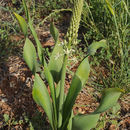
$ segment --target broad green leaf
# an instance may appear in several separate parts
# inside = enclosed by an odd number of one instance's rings
[[[57,43],[54,48],[53,52],[52,52],[48,66],[50,71],[51,71],[54,81],[57,83],[60,81],[61,75],[61,71],[63,62],[64,54],[62,45],[61,45]]]
[[[27,36],[27,24],[24,18],[22,17],[18,14],[14,12],[13,12],[15,16],[18,21],[21,28],[23,32],[25,37]]]
[[[118,99],[120,95],[123,91],[121,89],[113,88],[108,88],[110,89],[105,89],[103,92],[102,98],[101,102],[99,106],[94,113],[87,115],[77,115],[73,118],[72,123],[72,130],[90,130],[90,129],[95,127],[99,118],[100,113],[104,112],[105,111],[111,107],[112,107],[116,104]]]
[[[105,111],[111,107],[113,107],[116,103],[118,100],[120,96],[123,91],[124,90],[122,90],[118,88],[108,88],[110,89],[106,89],[103,91],[101,101],[99,106],[95,111],[94,113],[100,113]]]
[[[59,42],[59,35],[58,31],[54,25],[53,22],[50,26],[50,31],[55,41],[55,46],[53,50],[51,55],[49,64],[48,65],[50,71],[51,71],[54,81],[57,83],[60,81],[61,76],[61,72],[63,61],[64,56],[63,47]]]
[[[38,74],[35,74],[35,79],[33,89],[33,93],[32,91],[33,98],[38,105],[42,106],[42,107],[46,113],[50,122],[50,123],[52,126],[53,128],[53,114],[52,105],[49,94],[45,85],[43,81]]]
[[[59,43],[59,33],[57,29],[54,25],[55,24],[51,23],[50,28],[50,32],[52,35],[55,42],[55,46],[53,50],[51,55],[49,64],[48,64],[50,72],[51,71],[53,78],[56,83],[58,83],[60,79],[61,72],[63,61],[64,55],[63,48],[62,44]]]
[[[51,23],[50,26],[50,32],[53,37],[53,38],[56,44],[58,42],[59,38],[59,33],[57,29],[54,25],[54,23]]]
[[[72,130],[90,130],[92,128],[96,127],[98,119],[99,119],[100,114],[90,114],[88,115],[77,115],[73,118],[72,123]]]
[[[23,50],[23,55],[24,59],[27,64],[29,68],[33,73],[34,75],[36,71],[36,66],[37,60],[36,51],[34,46],[32,42],[27,38],[26,39],[25,44]]]
[[[58,128],[61,128],[63,116],[63,106],[65,94],[64,93],[65,80],[66,74],[66,69],[68,56],[67,55],[64,57],[64,61],[61,72],[60,88],[59,99],[59,103],[58,116]]]
[[[88,61],[88,57],[86,57],[81,63],[78,68],[74,76],[70,87],[68,93],[64,104],[63,115],[63,123],[67,123],[68,120],[73,106],[75,102],[77,95],[78,97],[78,93],[79,93],[86,82],[88,78],[90,70],[90,66]]]
[[[88,52],[87,50],[88,55],[94,55],[96,53],[97,49],[101,48],[99,47],[107,48],[106,40],[102,40],[98,42],[93,42],[88,48]]]

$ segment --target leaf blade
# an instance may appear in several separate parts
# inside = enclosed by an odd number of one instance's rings
[[[107,48],[106,40],[102,39],[104,40],[102,40],[98,42],[93,42],[88,48],[88,52],[87,50],[88,55],[94,55],[96,53],[97,49],[101,48],[99,47]]]
[[[73,106],[75,102],[76,98],[78,94],[79,93],[86,82],[88,78],[90,70],[90,66],[88,61],[88,57],[86,57],[81,63],[78,68],[73,78],[71,85],[69,89],[69,91],[66,98],[64,105],[63,114],[63,123],[67,123],[67,119],[68,120]]]
[[[36,71],[36,65],[37,61],[36,57],[37,59],[36,52],[36,51],[34,46],[32,42],[27,38],[26,39],[23,51],[23,55],[24,59],[27,64],[29,68],[33,73],[34,75]]]
[[[54,80],[57,84],[60,80],[61,74],[62,65],[63,63],[64,55],[63,47],[59,42],[59,33],[57,29],[56,28],[53,23],[50,25],[50,31],[55,41],[55,46],[52,52],[48,66],[49,69],[52,74]]]
[[[33,98],[38,105],[42,106],[44,110],[47,115],[51,125],[53,128],[53,116],[52,103],[51,103],[49,94],[46,87],[44,83],[38,74],[35,74],[35,80],[33,88],[33,93],[32,91]]]
[[[118,88],[108,88],[110,89],[106,89],[102,92],[102,96],[100,104],[96,110],[93,112],[97,114],[98,113],[104,112],[105,111],[111,107],[115,105],[119,98],[122,92],[124,92],[124,91]]]
[[[72,123],[72,130],[90,130],[90,129],[95,127],[97,124],[97,122],[99,118],[100,114],[91,114],[87,115],[77,115],[73,118]]]

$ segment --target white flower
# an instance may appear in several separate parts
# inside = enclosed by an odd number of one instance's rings
[[[64,50],[64,53],[68,55],[69,54],[72,52],[76,52],[75,51],[74,49],[70,49],[66,48],[68,49]]]
[[[63,55],[58,52],[54,57],[55,59],[56,60],[62,56]]]
[[[63,41],[59,44],[57,45],[59,46],[64,46],[64,42]]]
[[[68,59],[76,63],[78,62],[76,57],[74,56],[75,57]]]

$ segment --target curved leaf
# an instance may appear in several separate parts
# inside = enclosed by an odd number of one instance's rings
[[[48,67],[52,74],[54,80],[57,84],[60,80],[61,76],[61,72],[64,56],[63,47],[59,42],[59,33],[57,29],[56,28],[52,22],[50,26],[50,31],[55,41],[55,46],[51,55],[50,60],[48,66]]]
[[[98,108],[97,108],[95,112],[89,115],[76,115],[73,119],[72,126],[72,130],[90,130],[90,129],[95,127],[99,118],[100,114],[101,113],[105,111],[111,107],[112,107],[116,104],[118,99],[120,95],[123,91],[123,90],[116,88],[108,88],[110,89],[106,89],[103,91],[102,98],[101,102]]]
[[[95,111],[94,113],[97,113],[95,114],[103,112],[110,108],[111,107],[113,107],[116,103],[122,92],[124,92],[124,91],[118,88],[108,88],[110,89],[106,89],[103,91],[101,101],[99,106]]]
[[[81,63],[78,68],[74,76],[70,87],[68,93],[64,104],[63,115],[63,123],[67,123],[68,120],[71,113],[72,108],[75,102],[77,95],[78,97],[78,93],[79,93],[86,82],[88,78],[90,70],[90,66],[88,61],[88,57],[86,57]]]
[[[90,130],[90,129],[95,127],[97,124],[97,122],[99,118],[100,114],[91,114],[87,115],[77,115],[73,118],[72,123],[72,130]]]
[[[101,48],[99,47],[107,48],[106,40],[102,40],[98,42],[93,42],[88,48],[88,52],[87,50],[88,55],[94,55],[96,53],[97,49]]]
[[[27,64],[29,68],[33,73],[34,75],[36,71],[36,66],[37,60],[36,51],[34,46],[32,42],[27,38],[26,39],[25,44],[23,50],[23,55],[24,59]]]
[[[14,12],[13,12],[15,16],[18,21],[23,32],[25,37],[27,36],[27,24],[24,18],[22,17],[18,14]]]
[[[53,128],[53,114],[52,105],[49,94],[45,85],[43,81],[38,74],[35,74],[35,79],[33,89],[33,93],[32,91],[33,98],[38,105],[42,106],[42,107],[46,113],[50,122],[50,123],[52,126]]]

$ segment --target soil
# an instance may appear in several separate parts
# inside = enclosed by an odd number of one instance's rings
[[[0,58],[0,130],[28,130],[32,128],[32,125],[35,130],[49,130],[49,124],[46,118],[46,116],[44,112],[41,107],[37,106],[32,97],[33,77],[34,79],[34,77],[28,68],[23,59],[22,56],[18,55],[12,55],[7,58]],[[79,113],[83,114],[87,114],[93,112],[99,104],[99,100],[96,100],[101,97],[98,93],[98,98],[94,98],[95,93],[97,93],[93,87],[86,85],[80,93],[76,100],[76,102],[73,109],[74,113],[75,114]],[[121,108],[119,113],[119,117],[113,118],[119,123],[115,125],[108,122],[106,122],[105,128],[101,128],[101,130],[129,130],[130,128],[129,123],[130,125],[130,113],[129,115],[130,107],[130,103],[129,105],[130,98],[130,94],[127,94],[122,97],[119,101]],[[55,44],[47,31],[49,30],[40,31],[43,29],[40,29],[36,31],[40,32],[39,33],[39,38],[41,41],[43,47],[53,46]],[[16,42],[24,38],[22,37],[24,36],[18,36],[14,35],[9,37],[11,41],[16,41]],[[69,85],[71,80],[71,76],[67,75],[67,79],[65,89],[66,92],[69,87]],[[4,117],[6,114],[9,115],[9,120],[5,121]],[[65,33],[60,33],[61,40],[64,35],[64,34]],[[66,27],[61,29],[63,30],[60,32],[63,32],[66,30]],[[74,66],[73,70],[76,70],[77,66],[76,67]],[[47,32],[45,33],[43,35],[43,32]],[[20,46],[20,48],[22,47],[24,46]]]

